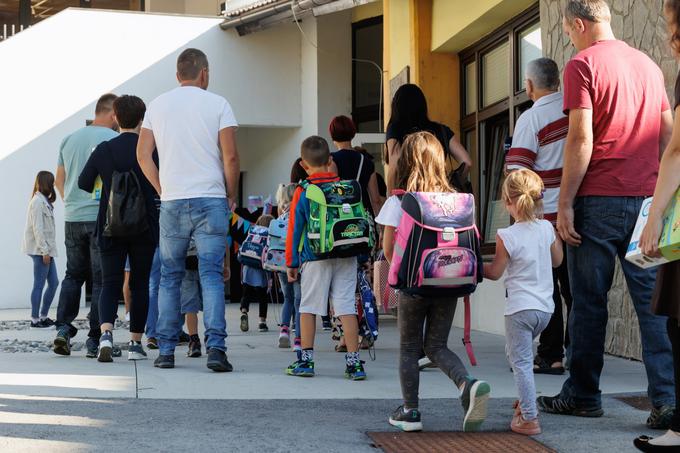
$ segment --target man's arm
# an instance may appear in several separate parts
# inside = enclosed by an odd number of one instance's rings
[[[670,109],[661,113],[660,131],[659,142],[659,159],[661,160],[664,152],[668,146],[670,142],[673,131],[673,117]]]
[[[155,140],[151,129],[141,128],[137,149],[137,159],[141,169],[147,179],[155,189],[158,194],[161,195],[161,188],[158,168],[154,162],[153,158],[153,154],[155,147]]]
[[[231,209],[235,206],[238,199],[238,193],[240,174],[240,162],[235,137],[236,127],[227,127],[219,130],[219,143],[222,155],[225,176],[227,184],[227,193],[230,203]]]
[[[557,228],[562,240],[573,246],[580,246],[581,238],[574,228],[574,217],[573,204],[589,165],[593,150],[592,109],[572,109],[569,113],[569,130],[566,140],[564,154],[564,159],[558,210]]]
[[[65,171],[65,167],[63,165],[59,165],[56,170],[55,183],[58,192],[63,200],[64,198],[64,187],[66,175]]]

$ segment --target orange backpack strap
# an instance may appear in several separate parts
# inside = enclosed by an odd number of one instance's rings
[[[464,298],[465,311],[464,316],[464,334],[463,343],[465,347],[468,357],[472,366],[477,366],[477,361],[474,354],[471,341],[471,315],[470,296],[466,295]]]

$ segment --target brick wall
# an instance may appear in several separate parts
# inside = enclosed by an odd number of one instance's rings
[[[662,68],[666,81],[666,87],[672,104],[674,83],[678,70],[678,66],[669,49],[665,20],[663,14],[663,0],[608,0],[612,11],[612,27],[617,38],[625,40],[629,44],[647,53]],[[618,262],[615,277],[609,296],[609,320],[605,348],[608,353],[641,360],[641,348],[638,321]],[[562,31],[562,8],[565,0],[540,0],[540,7],[543,49],[545,55],[555,60],[561,69],[573,54],[574,50],[568,38]]]

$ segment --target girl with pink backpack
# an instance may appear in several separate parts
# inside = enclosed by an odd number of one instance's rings
[[[481,258],[479,254],[479,240],[474,221],[474,201],[471,195],[455,193],[447,180],[444,150],[435,136],[427,132],[418,132],[407,136],[402,145],[394,186],[404,190],[397,191],[386,201],[375,221],[385,226],[383,244],[385,256],[391,262],[389,284],[398,290],[398,318],[400,334],[399,372],[404,404],[398,407],[389,418],[389,423],[405,431],[422,431],[421,415],[418,406],[419,372],[418,362],[423,349],[432,362],[455,382],[465,414],[463,424],[463,431],[477,431],[486,417],[490,386],[485,382],[471,377],[461,359],[447,345],[458,297],[469,295],[481,279]]]

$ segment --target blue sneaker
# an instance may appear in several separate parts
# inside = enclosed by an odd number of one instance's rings
[[[345,377],[352,380],[356,381],[365,380],[367,376],[365,371],[363,367],[364,361],[360,361],[352,365],[347,365],[345,372]]]
[[[293,376],[306,377],[313,377],[315,373],[314,370],[314,361],[306,361],[298,360],[286,368],[286,374]]]

